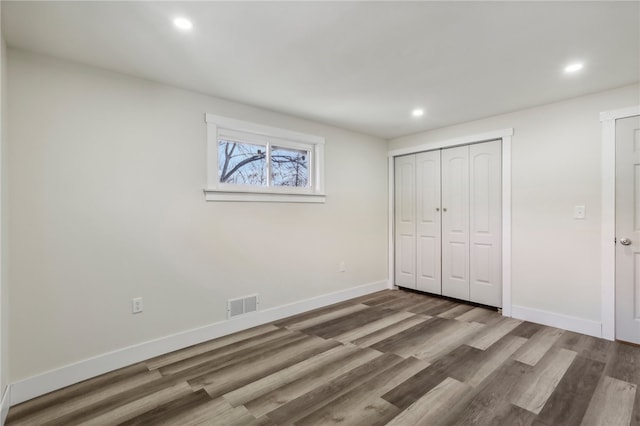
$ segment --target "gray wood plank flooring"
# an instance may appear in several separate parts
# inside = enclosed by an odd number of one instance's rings
[[[496,311],[412,292],[387,290],[288,318],[177,351],[100,376],[10,408],[7,426],[30,425],[386,425],[640,425],[640,347],[605,340],[500,316]]]

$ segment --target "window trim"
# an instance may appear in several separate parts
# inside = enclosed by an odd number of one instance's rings
[[[325,139],[322,137],[215,115],[207,113],[205,117],[207,128],[207,185],[204,191],[206,201],[242,201],[324,203],[326,198],[324,190],[324,149]],[[269,154],[272,146],[296,149],[308,149],[310,154],[309,165],[309,174],[310,186],[302,188],[280,187],[263,187],[245,186],[220,183],[218,173],[218,140],[225,135],[238,135],[249,134],[248,143],[263,141],[267,147]],[[271,172],[269,163],[267,173]]]

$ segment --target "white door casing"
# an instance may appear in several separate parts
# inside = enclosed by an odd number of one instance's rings
[[[615,259],[616,245],[614,241],[616,235],[615,216],[616,142],[616,121],[628,117],[640,116],[640,105],[628,107],[600,113],[602,136],[602,173],[601,184],[602,188],[601,221],[601,296],[602,300],[601,307],[602,316],[601,337],[610,340],[615,340],[615,294],[616,271]]]
[[[469,145],[443,150],[441,154],[442,158],[441,164],[442,170],[441,176],[442,184],[442,295],[464,300],[469,300]]]
[[[501,156],[501,140],[471,145],[469,146],[470,202],[470,231],[469,235],[470,259],[470,301],[498,307],[502,307],[502,273],[501,256],[502,228],[501,211],[502,207]]]
[[[440,150],[416,154],[416,204],[417,212],[416,216],[417,230],[417,264],[416,289],[436,294],[441,294],[441,227],[440,184]]]
[[[615,329],[616,339],[634,343],[640,345],[640,116],[621,119],[616,121],[616,177],[615,208],[616,216],[615,283]]]
[[[502,297],[502,315],[511,317],[512,313],[511,288],[511,146],[514,128],[506,128],[477,134],[471,134],[454,138],[429,142],[391,150],[388,153],[388,183],[389,201],[388,205],[389,219],[389,239],[388,252],[389,288],[392,289],[397,284],[395,280],[397,276],[396,269],[397,260],[395,226],[396,222],[395,199],[396,176],[395,161],[397,157],[428,151],[496,140],[502,140],[502,162],[501,166],[502,176],[501,202],[502,214],[502,253],[501,257]],[[613,230],[607,234],[612,236],[608,241],[613,241]],[[603,276],[606,276],[605,272],[603,268]]]
[[[395,285],[416,289],[416,269],[415,265],[416,255],[416,226],[415,185],[416,181],[415,164],[415,155],[410,155],[395,158],[395,254]]]

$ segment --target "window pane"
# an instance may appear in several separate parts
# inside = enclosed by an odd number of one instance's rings
[[[232,184],[266,186],[266,147],[264,146],[236,142],[224,140],[219,140],[218,153],[218,171],[220,182]]]
[[[309,152],[305,150],[299,150],[287,148],[273,147],[271,151],[271,177],[273,186],[307,187],[309,184]]]

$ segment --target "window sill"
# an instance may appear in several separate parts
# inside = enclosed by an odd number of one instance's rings
[[[205,189],[204,192],[206,201],[241,202],[266,202],[289,203],[325,203],[327,197],[323,194],[295,194],[279,193],[239,192],[225,191]]]

